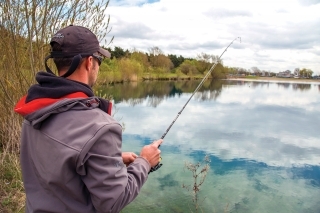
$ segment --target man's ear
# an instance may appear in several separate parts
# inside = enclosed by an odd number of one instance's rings
[[[91,70],[91,69],[93,62],[93,57],[91,56],[87,57],[86,56],[84,63],[85,68],[87,71]]]

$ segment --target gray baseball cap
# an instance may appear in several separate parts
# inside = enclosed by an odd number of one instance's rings
[[[93,56],[93,54],[98,53],[103,56],[108,58],[112,57],[109,51],[99,46],[99,42],[95,34],[87,28],[80,26],[75,26],[71,25],[60,30],[55,34],[53,36],[50,42],[51,47],[56,41],[61,47],[61,51],[51,51],[49,55],[45,59],[45,63],[46,71],[50,73],[54,74],[50,69],[47,64],[47,60],[51,58],[73,58],[70,66],[67,72],[60,77],[67,77],[71,75],[76,69],[80,63],[81,59],[84,57]]]
[[[53,58],[56,57],[72,57],[78,55],[88,55],[97,52],[106,57],[110,59],[111,55],[109,51],[100,47],[99,42],[95,34],[88,29],[84,27],[80,26],[75,26],[71,25],[67,27],[60,30],[55,34],[53,36],[50,43],[52,45],[53,42],[57,42],[61,47],[62,51],[56,52],[51,52]]]

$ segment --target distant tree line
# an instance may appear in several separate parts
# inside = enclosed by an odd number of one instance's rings
[[[186,58],[181,55],[177,55],[171,54],[165,55],[161,49],[156,46],[149,48],[148,52],[142,52],[135,49],[130,50],[115,46],[114,48],[106,47],[110,52],[112,56],[111,59],[107,59],[100,70],[101,74],[100,83],[107,83],[123,81],[133,81],[141,79],[201,79],[211,67],[213,63],[217,63],[217,65],[211,74],[211,79],[223,79],[229,76],[266,76],[271,77],[276,76],[280,76],[279,73],[262,70],[257,67],[253,67],[250,69],[246,69],[239,67],[232,67],[224,66],[222,60],[217,56],[204,53],[203,52],[199,54],[194,58]],[[314,71],[304,68],[300,69],[296,68],[293,75],[290,70],[282,71],[286,73],[290,73],[290,76],[301,76],[311,77]]]
[[[112,50],[110,47],[104,47],[111,52],[111,59],[105,59],[100,69],[99,83],[107,83],[123,81],[132,81],[142,79],[196,79],[203,78],[208,71],[212,67],[213,63],[218,63],[211,74],[211,79],[220,79],[225,78],[228,71],[223,65],[222,61],[218,56],[201,53],[196,56],[196,58],[186,58],[181,55],[177,55],[171,54],[165,55],[161,49],[155,46],[150,48],[147,52],[142,52],[135,49],[131,50],[132,51],[126,50],[116,45]]]
[[[302,77],[308,78],[312,77],[313,73],[314,72],[310,69],[304,68],[295,68],[293,72],[289,71],[291,70],[280,71],[276,73],[277,72],[266,71],[268,70],[262,70],[257,67],[251,67],[250,69],[246,69],[238,67],[225,67],[226,72],[230,75],[242,75],[249,76],[247,75],[261,76],[276,77],[274,76],[283,77],[281,74],[294,77],[294,76],[304,78]]]

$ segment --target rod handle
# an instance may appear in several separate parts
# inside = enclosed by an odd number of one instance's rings
[[[156,166],[152,167],[151,168],[149,172],[148,173],[149,175],[152,171],[153,172],[159,169],[163,164],[159,162]],[[157,147],[160,148],[160,145]],[[162,159],[161,156],[160,159]],[[162,137],[161,139],[163,139]]]

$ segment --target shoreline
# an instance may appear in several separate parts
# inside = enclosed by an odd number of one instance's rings
[[[278,82],[295,83],[315,83],[320,84],[320,79],[306,79],[286,78],[268,77],[259,77],[255,78],[228,78],[225,80],[243,81],[251,81],[268,82]]]

